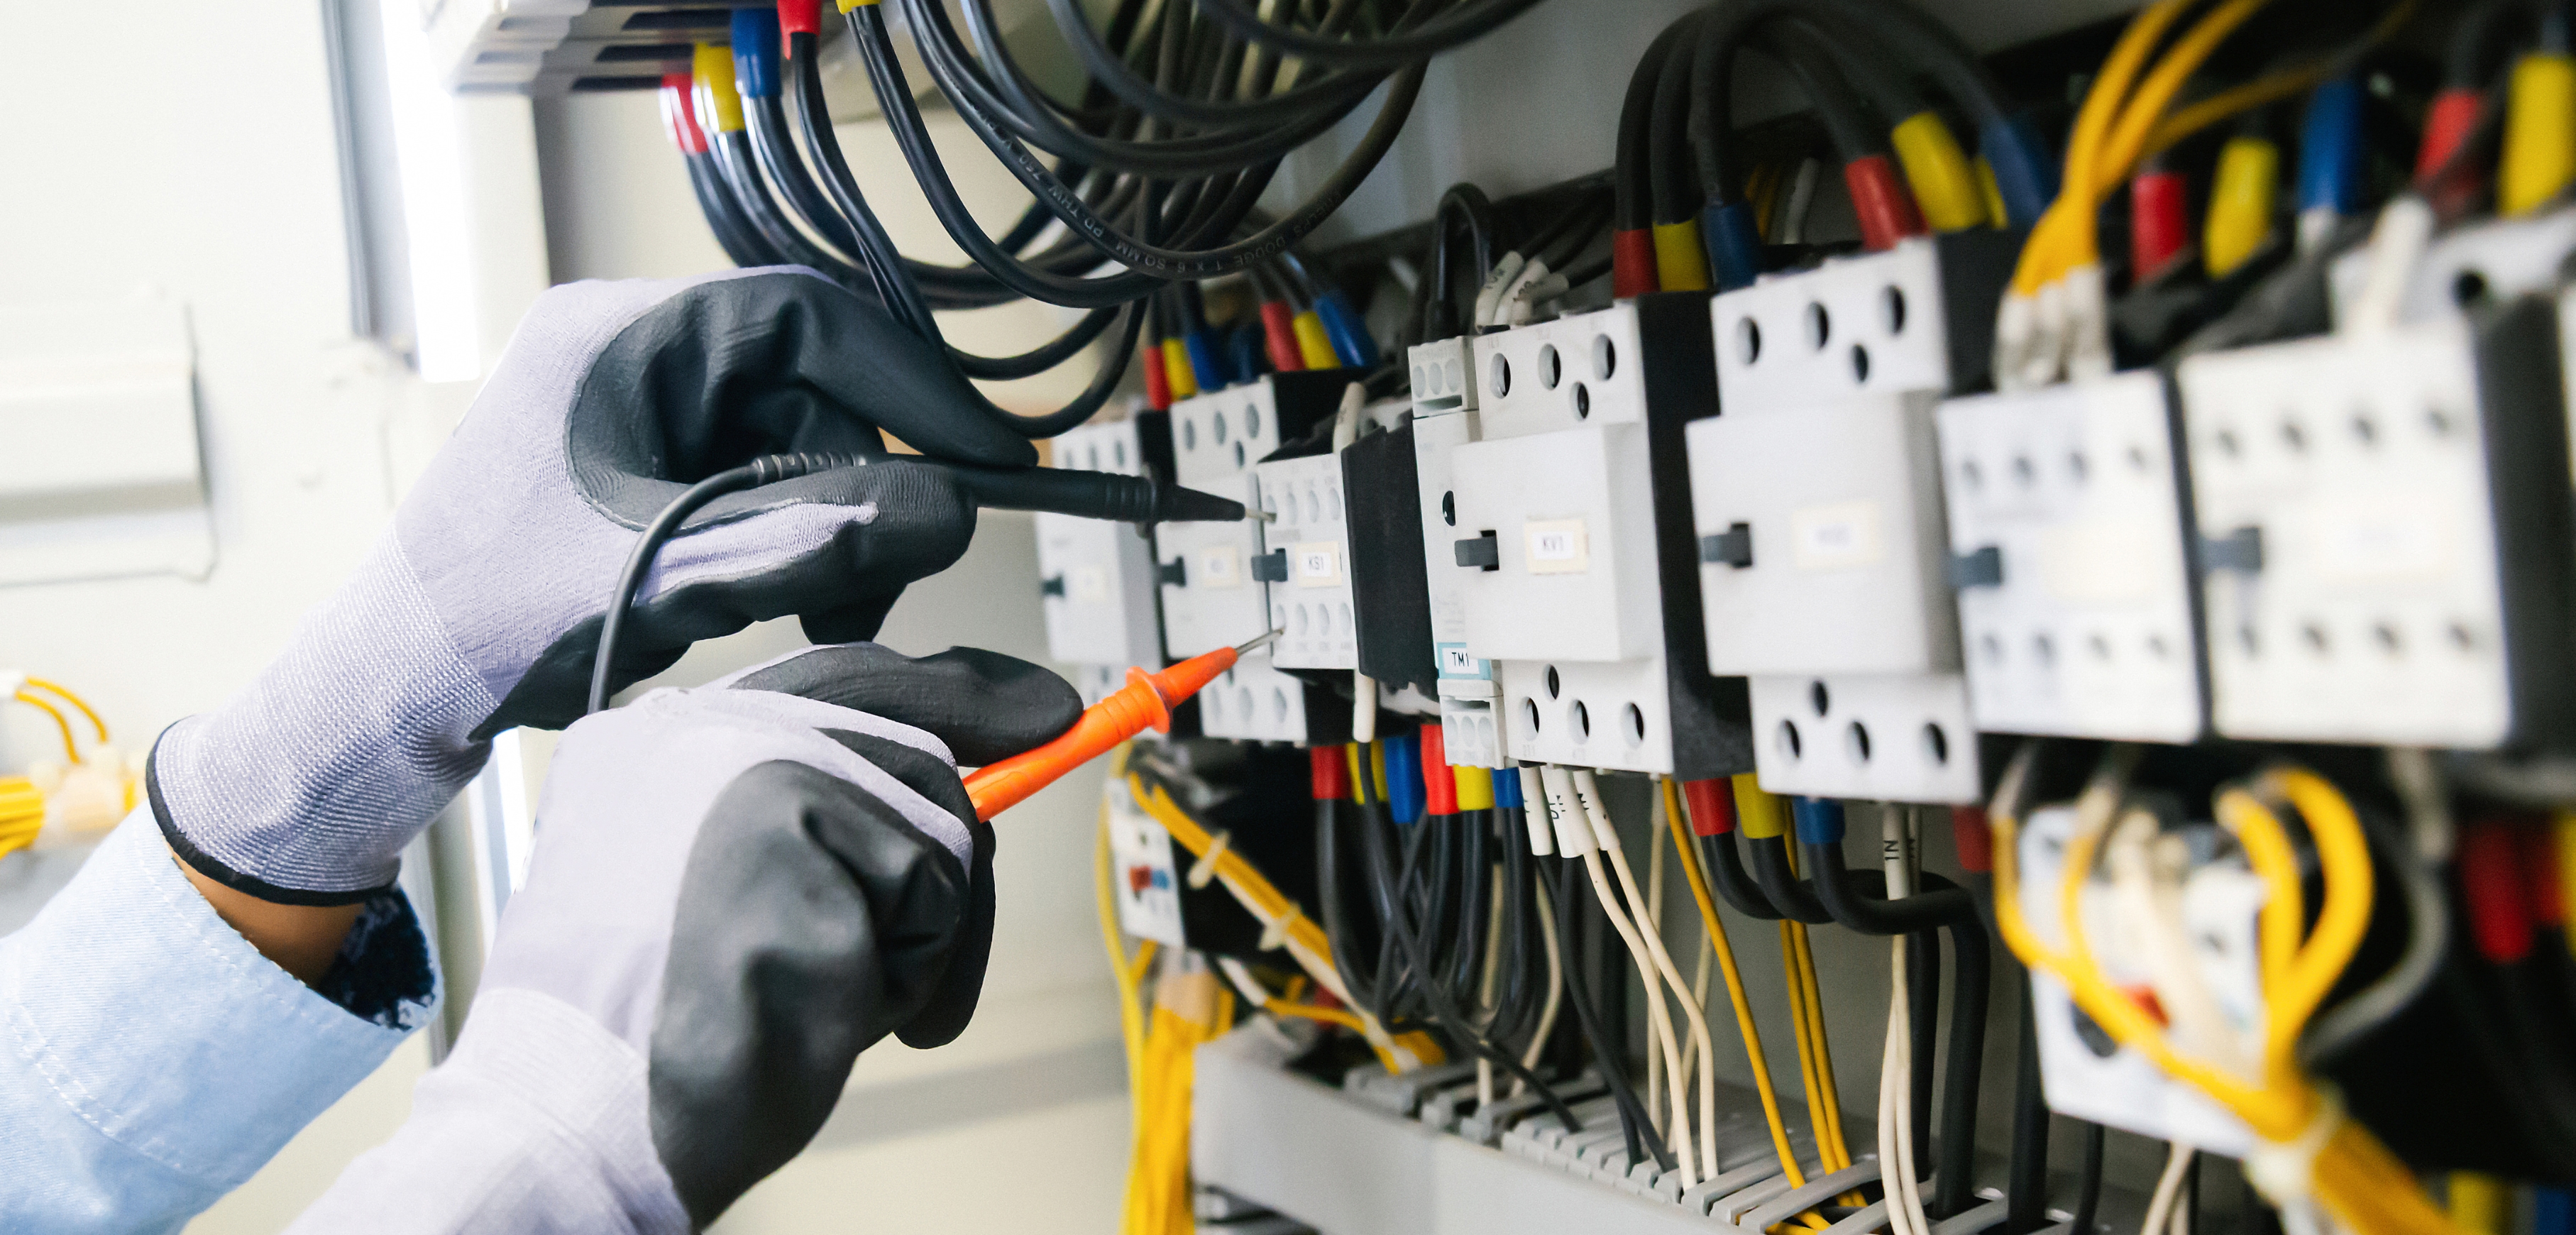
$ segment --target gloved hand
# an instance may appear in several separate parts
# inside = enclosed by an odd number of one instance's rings
[[[829,1115],[858,1053],[890,1032],[916,1048],[945,1044],[966,1026],[980,985],[992,933],[991,829],[976,820],[955,766],[991,762],[1055,738],[1080,715],[1075,690],[1046,670],[994,653],[960,649],[913,661],[872,643],[812,649],[700,689],[660,691],[572,726],[554,752],[528,877],[507,907],[467,1024],[451,1057],[418,1085],[411,1118],[389,1143],[359,1158],[294,1229],[321,1231],[660,1231],[702,1226],[804,1147]]]
[[[483,764],[490,735],[513,726],[561,727],[580,715],[606,601],[641,527],[692,482],[765,453],[882,450],[879,426],[929,455],[998,465],[1034,462],[1031,445],[979,414],[955,369],[876,306],[806,271],[770,269],[695,279],[572,284],[547,292],[521,324],[496,371],[353,578],[307,619],[282,657],[217,711],[183,720],[163,735],[148,766],[149,801],[172,848],[205,875],[268,901],[322,905],[360,902],[392,883],[400,850]],[[662,550],[622,635],[614,682],[621,686],[666,668],[693,642],[794,612],[818,643],[871,638],[903,586],[952,564],[972,536],[974,508],[937,469],[893,463],[803,477],[731,495],[702,510]]]

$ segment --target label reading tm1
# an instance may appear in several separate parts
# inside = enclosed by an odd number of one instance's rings
[[[1588,571],[1588,540],[1584,521],[1579,519],[1532,521],[1525,524],[1525,550],[1528,572],[1532,574],[1579,574]]]

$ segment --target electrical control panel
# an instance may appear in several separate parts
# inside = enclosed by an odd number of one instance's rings
[[[1458,519],[1453,473],[1455,451],[1478,438],[1477,393],[1481,384],[1470,339],[1461,337],[1414,346],[1406,357],[1414,380],[1412,432],[1427,587],[1429,623],[1446,755],[1459,766],[1504,767],[1510,751],[1510,725],[1498,723],[1498,684],[1491,662],[1469,650],[1464,578],[1455,559]]]
[[[1129,666],[1160,667],[1162,661],[1151,533],[1146,527],[1042,512],[1034,515],[1042,605],[1050,658],[1062,664],[1107,667],[1116,678]],[[1054,466],[1131,474],[1148,474],[1148,456],[1169,457],[1168,422],[1161,414],[1145,413],[1134,419],[1096,423],[1068,431],[1052,441]]]
[[[2188,435],[2208,615],[2214,726],[2228,737],[2485,748],[2561,723],[2567,687],[2568,501],[2554,312],[2545,301],[2523,300],[2501,312],[2420,322],[2364,337],[2326,337],[2193,357],[2177,371]]]
[[[1708,658],[1714,673],[1748,675],[1761,783],[1776,792],[1918,801],[1971,801],[1979,792],[1979,768],[1962,678],[1934,424],[1937,399],[1983,382],[1993,314],[1962,308],[1990,303],[2009,271],[2011,246],[1993,233],[1958,233],[1775,276],[1714,298],[1710,311],[1723,409],[1687,429]]]
[[[1451,556],[1432,568],[1458,582],[1468,655],[1495,662],[1504,741],[1518,760],[1701,777],[1742,771],[1751,762],[1741,684],[1710,678],[1699,633],[1697,562],[1680,441],[1684,424],[1715,410],[1705,298],[1678,293],[1637,298],[1605,310],[1478,337],[1472,343],[1480,438],[1451,447],[1442,534]]]
[[[1978,728],[2000,732],[2168,742],[2188,742],[2204,729],[2200,644],[2179,459],[2164,381],[2144,371],[2101,381],[1952,400],[1939,408],[1939,434],[1951,551],[1972,712]]]
[[[1350,378],[1327,372],[1271,375],[1253,383],[1179,401],[1170,413],[1176,483],[1260,508],[1251,466],[1287,440],[1302,437],[1334,412]],[[1258,521],[1169,523],[1158,528],[1156,551],[1167,655],[1179,659],[1243,643],[1271,629],[1267,586],[1254,573],[1255,560],[1265,551]]]

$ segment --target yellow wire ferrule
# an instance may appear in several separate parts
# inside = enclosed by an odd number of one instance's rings
[[[2556,197],[2576,175],[2576,60],[2565,53],[2528,54],[2516,63],[2511,76],[2498,177],[2498,209],[2506,216],[2526,214]]]
[[[1184,345],[1181,340],[1168,338],[1161,342],[1170,393],[1175,400],[1194,397],[1198,392],[1194,371]]]
[[[1694,219],[1678,223],[1653,225],[1652,234],[1660,291],[1704,290],[1709,287],[1706,252],[1703,247],[1699,223]]]
[[[701,118],[713,117],[715,133],[744,132],[746,123],[736,80],[733,56],[729,48],[720,44],[702,42],[695,45],[692,61],[693,85]]]
[[[1493,774],[1490,769],[1468,766],[1452,766],[1456,784],[1456,805],[1461,812],[1486,810],[1494,807]]]
[[[2232,138],[2220,153],[2213,179],[2202,244],[2205,268],[2212,278],[2226,277],[2252,257],[2269,235],[2274,221],[2280,169],[2280,153],[2277,144],[2260,137],[2243,135]]]
[[[1340,363],[1329,336],[1317,313],[1311,309],[1297,314],[1292,320],[1292,326],[1301,357],[1307,370],[1340,368]]]
[[[1991,224],[1999,228],[2008,225],[2009,214],[1991,163],[1982,155],[1975,159],[1973,164],[1978,183],[1978,190]]]
[[[838,11],[844,14],[849,13],[859,8],[872,6],[877,4],[880,0],[836,0]]]
[[[1928,109],[1904,120],[1892,129],[1889,138],[1927,224],[1937,231],[1954,231],[1983,226],[1991,217],[1977,174],[1944,121]]]
[[[1777,798],[1760,788],[1755,774],[1745,773],[1731,777],[1731,785],[1737,807],[1739,828],[1748,839],[1766,839],[1783,835],[1788,829]]]

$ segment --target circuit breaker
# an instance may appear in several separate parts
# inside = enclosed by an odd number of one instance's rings
[[[1260,381],[1180,401],[1171,413],[1175,478],[1179,484],[1259,507],[1251,466],[1287,440],[1301,437],[1334,412],[1350,377],[1321,372],[1268,375]],[[1160,527],[1156,547],[1166,654],[1179,659],[1242,643],[1271,629],[1267,587],[1253,572],[1264,545],[1258,521],[1171,523]]]
[[[1722,413],[1687,430],[1707,651],[1713,672],[1748,676],[1761,783],[1776,792],[1907,801],[1972,801],[1980,791],[1980,770],[1961,669],[1934,421],[1939,398],[1984,382],[1993,313],[1961,308],[1990,303],[2011,269],[2011,237],[1960,232],[1774,277],[1716,297],[1710,307]]]
[[[1458,585],[1467,654],[1496,663],[1498,726],[1514,759],[1701,778],[1746,770],[1751,762],[1742,684],[1709,677],[1700,627],[1696,557],[1681,440],[1684,423],[1715,411],[1705,296],[1675,293],[1641,297],[1604,310],[1478,337],[1472,347],[1481,439],[1452,446],[1441,533],[1425,539],[1447,545],[1449,560],[1432,566]]]
[[[1104,668],[1115,686],[1129,666],[1161,667],[1162,662],[1152,544],[1149,528],[1042,512],[1034,516],[1043,614],[1050,658],[1061,664]],[[1149,474],[1148,457],[1169,458],[1168,419],[1148,411],[1131,420],[1095,423],[1068,431],[1052,441],[1055,466],[1131,474]]]
[[[1411,425],[1427,587],[1429,623],[1446,757],[1454,766],[1504,767],[1510,752],[1510,727],[1497,721],[1498,685],[1491,662],[1469,650],[1464,581],[1455,561],[1457,499],[1452,482],[1454,452],[1479,438],[1476,361],[1470,339],[1461,337],[1414,346],[1407,357],[1412,372],[1413,418]]]
[[[2569,524],[2565,437],[2553,307],[2533,297],[2493,312],[2193,357],[2177,371],[2188,436],[2208,616],[2214,727],[2229,737],[2489,749],[2563,724],[2568,685]]]
[[[1951,400],[1938,413],[1948,527],[1972,713],[1978,729],[2000,732],[2187,743],[2204,729],[2201,653],[2180,468],[2165,383],[2155,372],[2139,372],[2094,382]]]

